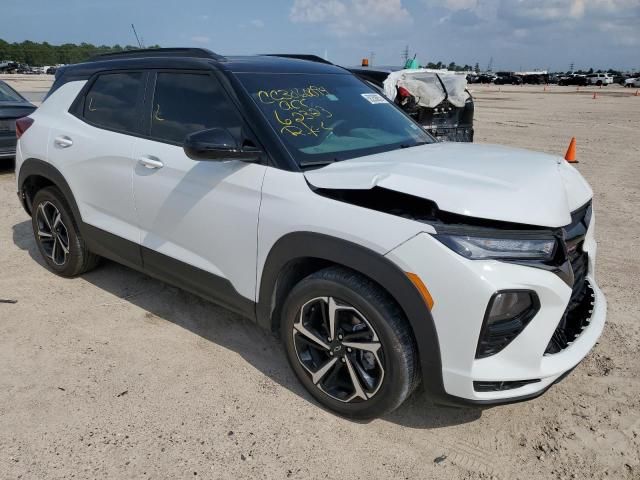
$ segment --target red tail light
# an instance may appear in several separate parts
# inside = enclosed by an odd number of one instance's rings
[[[32,118],[28,117],[23,117],[16,120],[16,137],[19,139],[35,121]]]
[[[404,98],[412,96],[411,95],[411,93],[404,87],[400,86],[399,88],[398,86],[398,94],[399,96]]]

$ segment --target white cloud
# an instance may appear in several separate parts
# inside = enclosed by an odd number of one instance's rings
[[[384,26],[411,23],[411,16],[400,0],[294,0],[289,17],[293,23],[305,23],[326,24],[331,32],[340,36],[347,36],[353,33],[367,33],[373,28],[379,29]]]
[[[550,28],[584,31],[590,29],[601,31],[609,30],[614,35],[616,29],[624,39],[623,43],[631,45],[640,35],[634,35],[633,30],[640,30],[640,0],[422,0],[427,7],[438,7],[446,9],[450,12],[440,19],[440,23],[459,20],[461,24],[469,24],[470,15],[476,15],[476,25],[485,22],[497,27],[511,28],[513,33],[534,27],[541,29]]]
[[[255,27],[256,28],[264,28],[265,24],[263,20],[259,19],[254,19],[249,22],[251,26]]]

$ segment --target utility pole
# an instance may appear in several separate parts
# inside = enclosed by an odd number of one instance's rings
[[[573,73],[574,71],[574,62],[571,62],[570,65],[570,72]]]
[[[493,58],[491,55],[487,68],[487,72],[491,73],[492,71],[493,62]]]
[[[402,54],[403,66],[406,64],[409,57],[409,45],[407,45],[403,51]]]
[[[369,61],[371,67],[374,63],[375,56],[375,52],[373,51],[371,51],[370,54],[370,59]]]

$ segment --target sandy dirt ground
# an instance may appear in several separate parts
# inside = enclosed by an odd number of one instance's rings
[[[639,372],[640,261],[640,98],[618,86],[578,91],[573,87],[509,87],[479,86],[473,89],[477,100],[477,140],[563,154],[572,135],[578,138],[579,169],[594,187],[599,246],[598,279],[609,301],[608,323],[597,347],[571,375],[538,399],[514,405],[482,409],[456,409],[434,406],[421,390],[396,412],[382,419],[363,423],[348,421],[321,409],[303,389],[287,366],[279,341],[249,322],[187,293],[108,261],[98,269],[75,280],[62,279],[48,272],[36,249],[29,219],[16,200],[13,170],[0,170],[0,299],[18,300],[15,304],[0,303],[0,479],[89,478],[237,478],[532,479],[640,479],[640,389]],[[13,80],[20,90],[37,91],[37,80]]]

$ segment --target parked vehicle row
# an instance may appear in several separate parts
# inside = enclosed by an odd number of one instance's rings
[[[0,61],[0,73],[9,74],[28,74],[26,75],[45,74],[54,75],[58,67],[56,66],[45,66],[33,67],[26,64],[10,61]]]
[[[594,279],[595,245],[592,191],[580,173],[560,157],[499,146],[437,141],[376,88],[339,66],[307,60],[266,56],[224,57],[203,49],[165,49],[108,55],[59,70],[50,93],[37,111],[19,120],[16,177],[19,198],[31,218],[36,245],[50,270],[64,277],[75,277],[96,267],[102,255],[226,306],[280,335],[288,361],[301,383],[320,404],[340,414],[358,419],[379,416],[396,409],[422,382],[434,398],[449,403],[496,404],[536,397],[566,376],[594,347],[605,324],[606,302]]]
[[[615,83],[620,85],[625,86],[629,83],[633,83],[634,78],[627,75],[614,75],[606,73],[580,74],[576,73],[558,76],[558,75],[543,73],[533,73],[524,75],[511,72],[499,72],[495,74],[473,74],[467,76],[468,83],[475,84],[488,84],[493,83],[497,85],[512,85],[531,84],[535,85],[550,84],[557,84],[561,86],[607,86]]]

